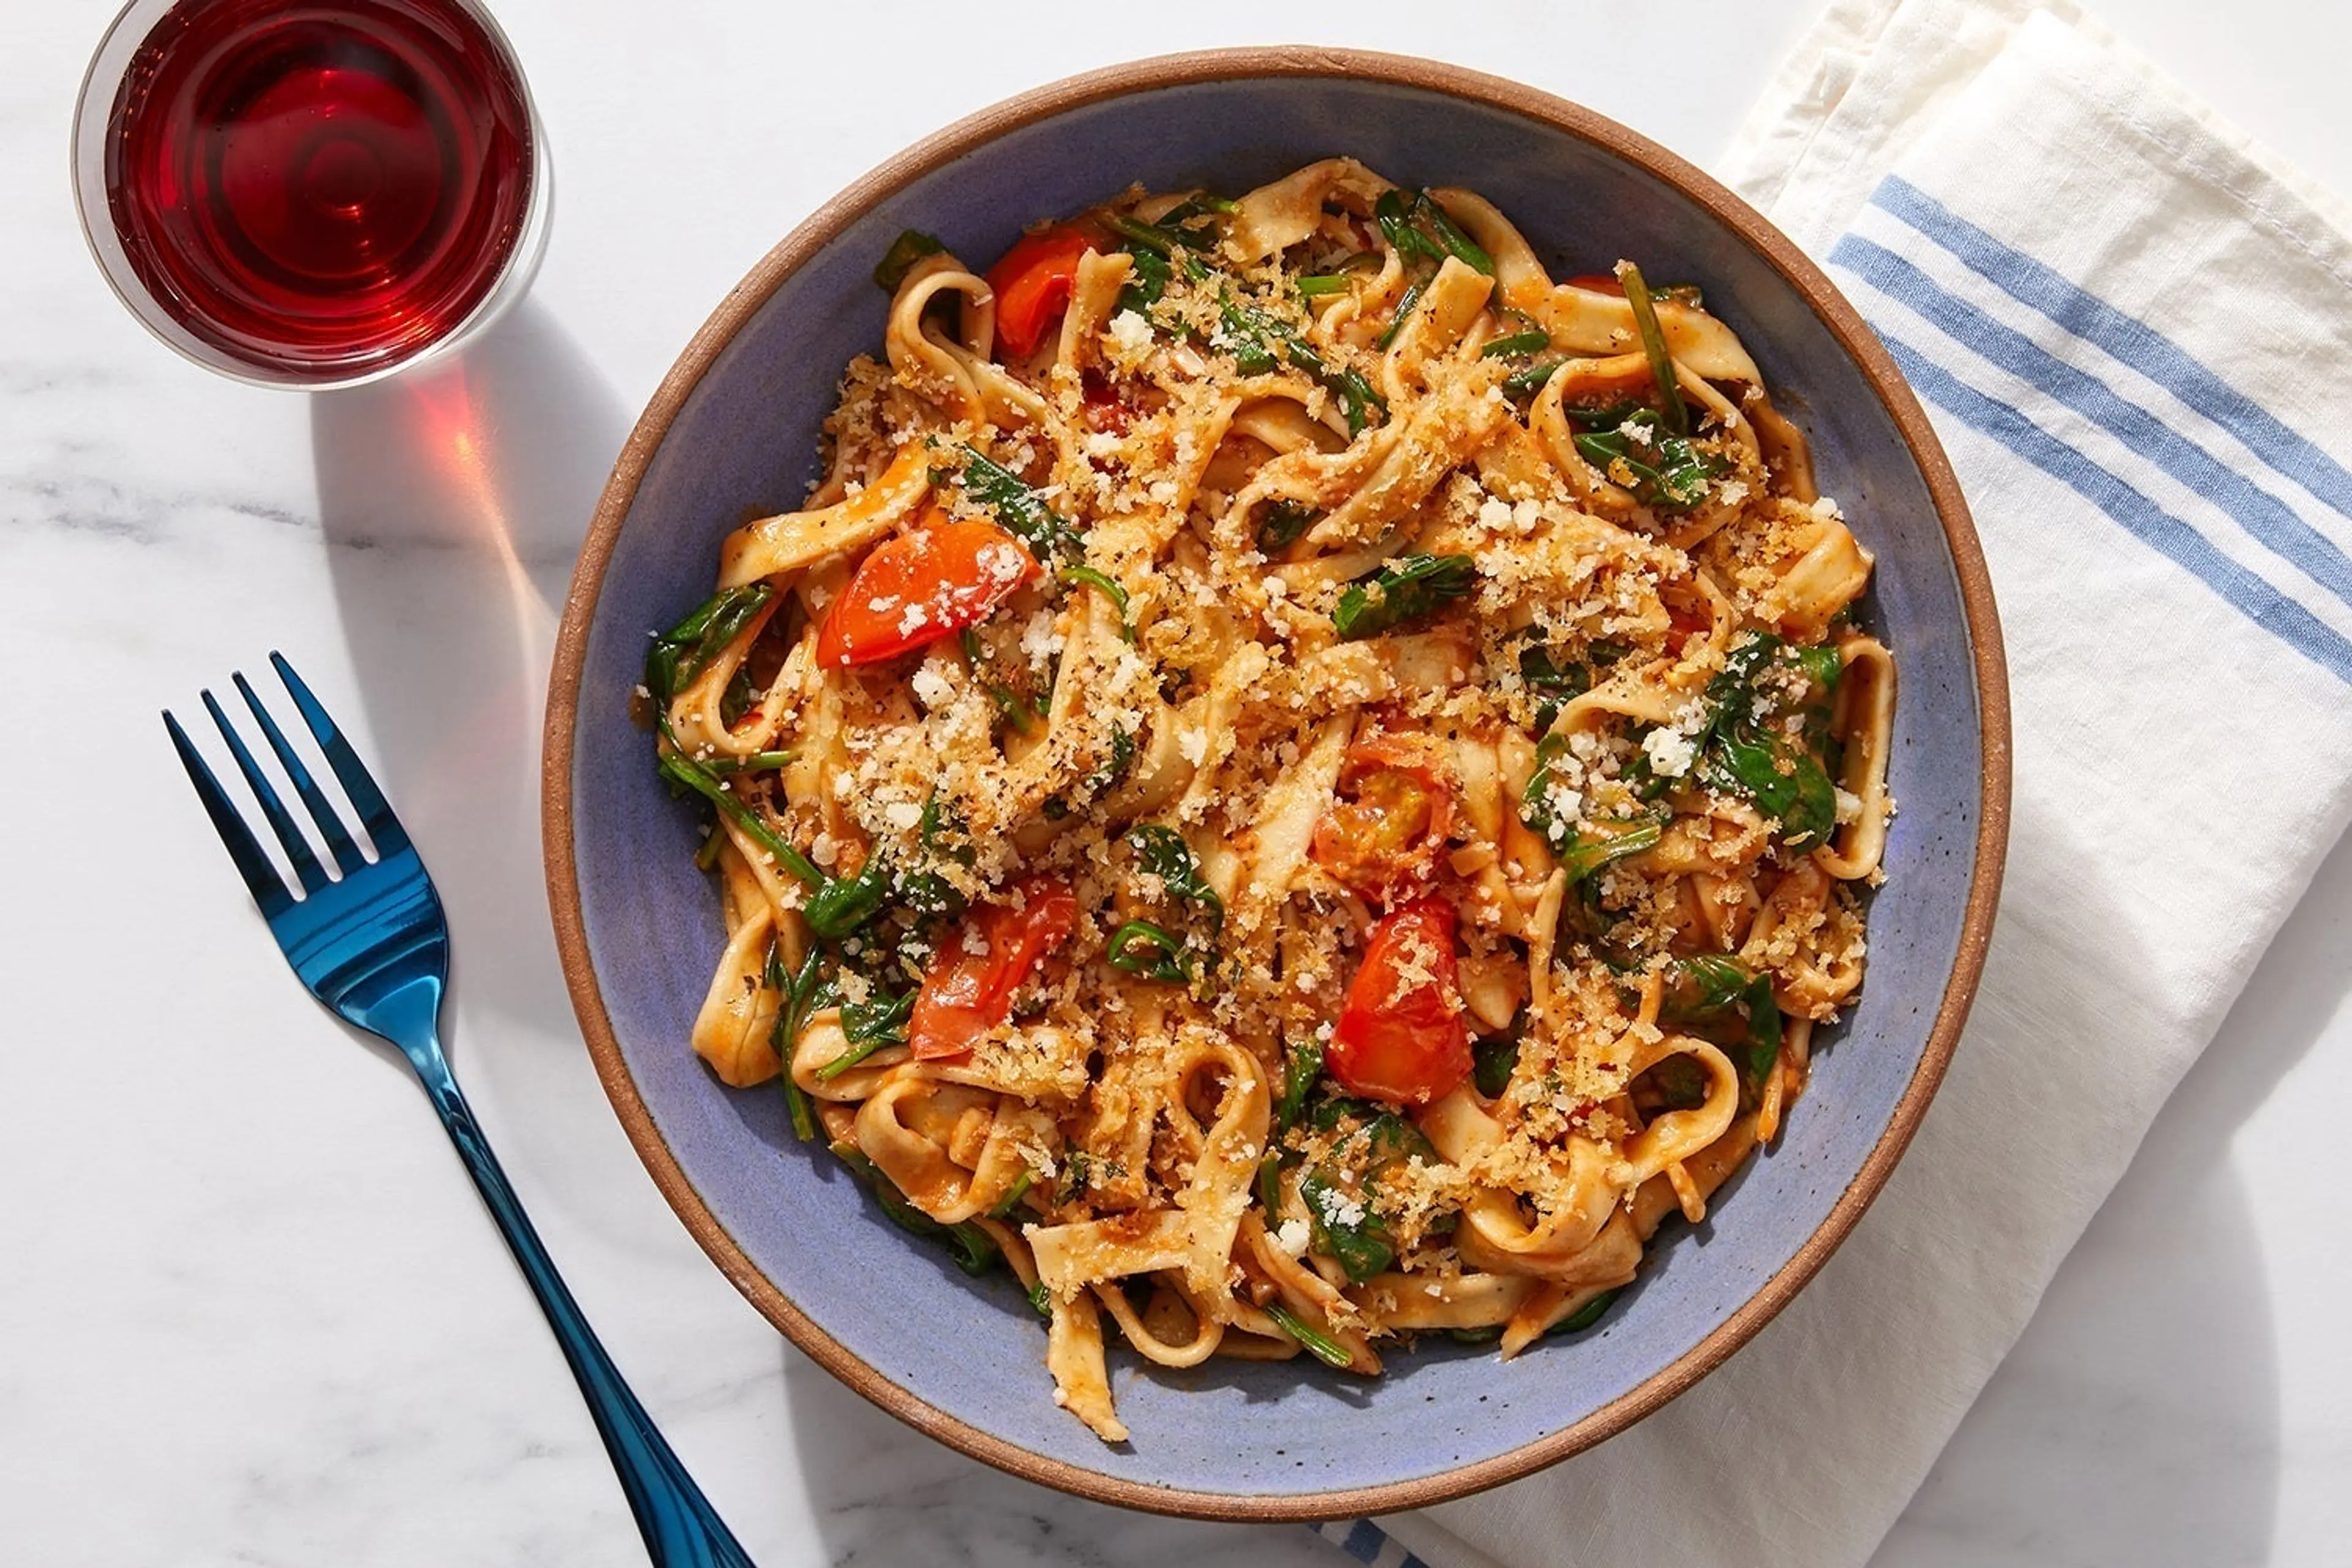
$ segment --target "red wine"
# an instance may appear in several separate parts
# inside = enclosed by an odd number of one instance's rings
[[[477,19],[452,0],[181,0],[151,30],[128,69],[110,119],[107,172],[110,214],[131,266],[158,305],[204,342],[261,369],[338,378],[409,357],[462,322],[496,283],[530,212],[534,153],[528,101],[510,58]]]

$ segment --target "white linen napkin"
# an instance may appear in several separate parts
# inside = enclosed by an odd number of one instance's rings
[[[2004,899],[1979,996],[1949,1075],[1910,1152],[1845,1246],[1794,1304],[1709,1380],[1614,1441],[1542,1474],[1462,1503],[1324,1531],[1361,1563],[1462,1568],[1623,1563],[1862,1564],[1896,1519],[2352,813],[2352,237],[2329,198],[2303,187],[2072,7],[2007,0],[1835,0],[1738,138],[1727,176],[1828,268],[1894,352],[1934,419],[1969,497],[1999,597],[2013,685],[2016,797]]]

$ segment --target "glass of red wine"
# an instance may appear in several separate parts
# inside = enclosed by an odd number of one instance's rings
[[[526,290],[543,247],[552,195],[545,140],[510,45],[476,0],[131,0],[103,39],[85,80],[74,124],[74,171],[83,227],[102,271],[133,314],[166,343],[203,366],[247,383],[317,389],[350,385],[387,376],[478,333]]]

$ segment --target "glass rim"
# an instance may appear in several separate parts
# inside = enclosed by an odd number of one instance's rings
[[[514,44],[482,0],[446,0],[474,18],[507,66],[522,102],[531,145],[530,194],[521,222],[492,281],[467,312],[441,334],[408,348],[352,365],[323,363],[309,373],[291,365],[278,368],[237,355],[184,327],[163,308],[131,265],[111,212],[105,164],[116,100],[131,62],[159,23],[173,10],[214,4],[217,0],[126,0],[99,39],[77,91],[68,152],[77,214],[83,238],[103,279],[133,319],[184,359],[230,381],[275,390],[332,391],[376,383],[456,351],[496,322],[527,292],[543,258],[552,216],[553,176],[546,128]]]

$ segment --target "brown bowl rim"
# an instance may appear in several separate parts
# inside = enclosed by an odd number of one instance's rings
[[[1917,400],[1875,335],[1818,267],[1742,199],[1680,157],[1597,112],[1507,79],[1416,58],[1332,47],[1282,46],[1206,50],[1143,58],[1066,78],[981,110],[897,153],[833,197],[768,252],[709,316],[667,374],[626,441],[595,510],[567,596],[551,676],[543,745],[542,830],[550,903],[565,980],[598,1074],[631,1142],[688,1231],[737,1289],[802,1351],[866,1399],[919,1430],[1010,1474],[1099,1501],[1161,1513],[1234,1521],[1306,1521],[1386,1513],[1442,1503],[1523,1477],[1607,1439],[1657,1410],[1706,1376],[1780,1311],[1845,1239],[1908,1145],[1947,1069],[1974,995],[1992,929],[2008,836],[2011,786],[2009,694],[1998,615],[1978,537],[1958,480]],[[1499,1456],[1408,1480],[1364,1488],[1273,1496],[1245,1496],[1154,1487],[1035,1454],[949,1415],[854,1355],[776,1289],[718,1222],[677,1163],[627,1073],[589,954],[580,905],[571,796],[580,679],[594,607],[616,539],[646,467],[676,416],[726,345],[784,280],[871,206],[915,180],[1004,133],[1088,103],[1173,87],[1237,79],[1338,77],[1430,90],[1515,112],[1596,145],[1672,185],[1729,227],[1797,289],[1863,371],[1897,426],[1929,489],[1955,564],[1975,663],[1982,754],[1980,817],[1958,956],[1916,1069],[1862,1169],[1804,1247],[1732,1314],[1667,1367],[1564,1429]]]

